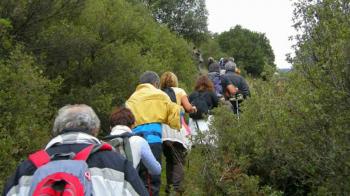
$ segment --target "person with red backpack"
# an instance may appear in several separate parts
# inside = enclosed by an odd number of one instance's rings
[[[115,195],[148,195],[147,191],[133,166],[123,156],[116,152],[112,151],[112,147],[108,144],[100,142],[96,137],[99,132],[100,126],[100,121],[91,107],[83,104],[77,105],[68,105],[63,107],[59,110],[53,126],[52,133],[55,137],[48,143],[44,149],[30,155],[29,158],[20,164],[13,176],[10,177],[5,186],[2,195],[18,195],[22,196],[33,195],[64,195],[68,196]]]

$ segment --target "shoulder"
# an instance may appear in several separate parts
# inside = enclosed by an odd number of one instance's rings
[[[154,89],[154,92],[155,96],[156,96],[162,99],[170,101],[170,99],[168,95],[163,91],[159,89]]]
[[[188,96],[191,98],[192,98],[198,95],[199,92],[198,91],[194,91]]]
[[[145,144],[143,143],[147,143],[147,142],[144,138],[137,135],[133,135],[135,136],[130,137],[130,140],[136,144],[141,145]]]
[[[87,161],[89,168],[94,168],[105,169],[103,168],[124,172],[126,168],[126,160],[123,156],[116,152],[112,151],[99,151],[91,155]]]
[[[181,89],[183,88],[176,87],[172,87],[176,95],[187,96],[187,92],[186,94],[185,90]]]

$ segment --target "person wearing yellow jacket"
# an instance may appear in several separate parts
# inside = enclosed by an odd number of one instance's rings
[[[162,145],[162,123],[166,124],[175,129],[181,129],[181,121],[180,117],[182,112],[182,107],[171,101],[168,95],[159,89],[160,78],[159,78],[158,74],[152,71],[146,71],[140,76],[139,83],[135,91],[126,102],[126,107],[130,109],[134,115],[136,120],[135,124],[134,133],[143,137],[146,139],[150,146],[153,154],[157,160],[161,163]],[[160,183],[161,185],[160,175],[151,175],[147,174],[147,169],[145,169],[141,166],[139,171],[140,176],[143,180],[148,190],[155,196],[159,195]]]

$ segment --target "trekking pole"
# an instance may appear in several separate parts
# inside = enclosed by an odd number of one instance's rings
[[[239,101],[242,100],[243,100],[243,98],[241,94],[235,94],[235,96],[230,98],[229,101],[230,99],[232,105],[232,102],[235,102],[235,108],[236,106],[234,113],[236,110],[237,119],[241,118],[240,117],[239,114],[240,116],[239,109]]]
[[[147,174],[147,180],[148,188],[149,196],[152,196],[153,195],[152,190],[151,177],[149,173],[148,174],[148,170],[146,176]]]
[[[239,116],[239,109],[238,98],[236,94],[236,99],[235,103],[236,101],[236,105],[237,119],[241,118]]]

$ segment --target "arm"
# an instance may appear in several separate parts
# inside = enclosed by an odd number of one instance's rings
[[[188,97],[187,96],[183,96],[181,99],[181,104],[184,108],[187,113],[191,113],[196,112],[196,109],[194,105],[193,107],[189,101]]]
[[[227,77],[223,76],[221,79],[221,82],[224,96],[226,99],[230,97],[230,96],[235,94],[237,93],[237,89]]]
[[[151,175],[160,175],[161,173],[161,166],[159,162],[157,161],[152,152],[148,143],[143,139],[142,140],[141,139],[142,143],[140,141],[141,147],[141,160]]]
[[[170,101],[170,102],[167,103],[167,119],[165,124],[168,124],[171,128],[179,130],[181,127],[181,121],[180,116],[181,118],[181,113],[183,110],[181,106],[174,103]]]
[[[123,191],[123,195],[129,194],[131,195],[136,194],[132,192],[134,191],[139,195],[143,196],[147,196],[149,195],[142,181],[137,172],[131,163],[132,162],[127,161],[127,159],[124,159],[124,169],[125,181],[127,182],[131,185],[132,189],[130,191],[130,188],[125,188]],[[127,187],[126,185],[125,187]]]
[[[228,84],[230,85],[227,85],[226,89],[230,96],[231,95],[235,95],[238,91],[238,89],[232,84]]]
[[[3,189],[2,196],[9,195],[29,195],[30,184],[26,183],[28,178],[33,175],[36,169],[36,168],[30,161],[26,160],[25,160],[18,166],[15,172],[7,181]]]

